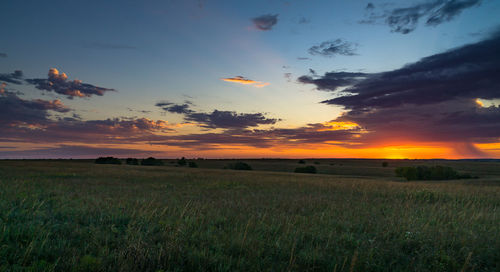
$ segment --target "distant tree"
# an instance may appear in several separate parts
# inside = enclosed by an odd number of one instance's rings
[[[126,164],[131,165],[139,165],[139,160],[135,158],[127,158],[126,160]]]
[[[387,167],[388,166],[388,162],[384,161],[383,163],[382,161],[382,167]]]
[[[294,172],[297,173],[317,173],[317,171],[315,167],[313,166],[307,166],[303,167],[297,167]]]
[[[141,165],[150,166],[159,166],[164,165],[163,161],[158,159],[152,158],[154,157],[149,157],[149,158],[141,160]]]
[[[298,163],[301,164],[305,164],[306,163],[305,160],[299,160]]]
[[[321,163],[319,161],[315,161],[314,164],[319,165]]]
[[[177,164],[180,166],[185,166],[187,163],[187,159],[186,161],[185,157],[180,158],[182,159],[177,160]]]
[[[197,163],[193,161],[189,161],[188,163],[188,167],[193,168],[198,168],[198,167]]]
[[[452,168],[447,166],[427,166],[405,167],[399,167],[395,169],[396,176],[405,178],[409,181],[414,180],[440,180],[463,179],[473,178],[470,174],[461,174]]]
[[[95,160],[96,165],[97,164],[117,164],[117,165],[121,164],[121,162],[118,158],[110,157],[100,157]]]
[[[235,162],[237,163],[228,164],[227,167],[228,169],[239,170],[252,170],[252,167],[248,164],[244,162]]]

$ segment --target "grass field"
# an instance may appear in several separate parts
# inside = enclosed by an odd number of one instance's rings
[[[316,165],[319,174],[291,174],[298,160],[248,160],[254,171],[222,170],[228,160],[198,160],[199,169],[175,167],[169,162],[164,166],[97,165],[89,161],[0,161],[0,271],[500,271],[500,162],[443,161],[389,161],[389,167],[381,167],[381,160],[307,160],[307,165]],[[405,182],[394,176],[394,166],[433,164],[448,165],[481,177],[477,179],[454,181]]]

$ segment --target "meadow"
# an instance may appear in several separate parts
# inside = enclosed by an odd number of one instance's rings
[[[244,160],[254,168],[251,172],[222,169],[230,160],[196,160],[199,168],[177,167],[174,160],[166,160],[165,166],[100,165],[88,160],[0,160],[0,271],[395,271],[500,271],[500,161],[330,160],[306,160],[306,165],[315,165],[319,174],[304,174],[292,173],[295,168],[301,166],[296,160]],[[479,176],[479,179],[440,181],[420,181],[408,182],[394,175],[395,166],[430,165],[445,165]],[[385,161],[389,162],[387,168],[380,165]]]

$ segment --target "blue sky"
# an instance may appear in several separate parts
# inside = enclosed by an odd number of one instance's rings
[[[183,123],[183,115],[162,112],[155,104],[160,101],[179,103],[189,100],[196,111],[207,112],[215,110],[248,113],[263,113],[270,118],[281,119],[272,126],[284,128],[298,127],[335,120],[344,110],[343,105],[327,105],[319,102],[333,98],[332,91],[317,91],[314,85],[296,82],[298,77],[309,74],[312,68],[318,77],[327,72],[347,71],[352,72],[377,73],[394,70],[425,57],[483,40],[499,26],[500,1],[485,0],[462,10],[451,19],[435,26],[425,26],[425,15],[412,32],[405,34],[392,31],[383,18],[369,24],[360,23],[370,11],[365,7],[372,2],[378,15],[394,9],[439,1],[239,1],[2,1],[0,10],[4,11],[0,19],[3,37],[0,49],[7,56],[0,58],[0,74],[22,69],[25,78],[45,78],[50,68],[55,68],[75,79],[94,85],[117,90],[98,97],[68,99],[63,95],[52,92],[41,92],[29,85],[15,86],[27,98],[60,99],[84,120],[98,120],[119,117],[132,117],[154,119],[166,119],[172,123]],[[340,39],[353,47],[355,55],[312,56],[308,50],[313,46]],[[277,15],[277,23],[266,31],[257,29],[251,19],[263,15]],[[270,85],[260,88],[220,80],[240,76]]]

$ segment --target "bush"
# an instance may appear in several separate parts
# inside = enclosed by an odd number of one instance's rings
[[[185,166],[187,163],[187,159],[186,161],[185,157],[181,157],[183,158],[177,160],[177,164],[180,166]]]
[[[251,166],[248,164],[244,162],[237,162],[228,165],[227,168],[235,170],[252,170]]]
[[[300,164],[304,164],[307,163],[303,160],[299,160],[298,163]]]
[[[198,168],[198,166],[196,162],[190,161],[188,164],[189,167],[192,168]]]
[[[97,164],[115,164],[120,165],[121,163],[121,162],[118,158],[110,157],[100,157],[95,160],[96,165]]]
[[[413,180],[442,180],[463,179],[473,178],[470,174],[461,174],[452,168],[447,166],[438,166],[427,167],[429,166],[404,167],[399,167],[395,169],[396,176],[406,178],[408,181]]]
[[[313,173],[313,174],[317,173],[317,171],[315,167],[313,166],[307,166],[303,167],[297,167],[294,172],[297,173]]]
[[[126,160],[126,164],[129,165],[139,165],[139,160],[135,158],[127,158]]]
[[[314,164],[319,165],[320,163],[321,162],[315,161]]]
[[[162,161],[158,159],[152,158],[154,157],[150,157],[146,159],[142,159],[141,164],[141,165],[152,166],[160,166],[164,165],[163,161]]]

